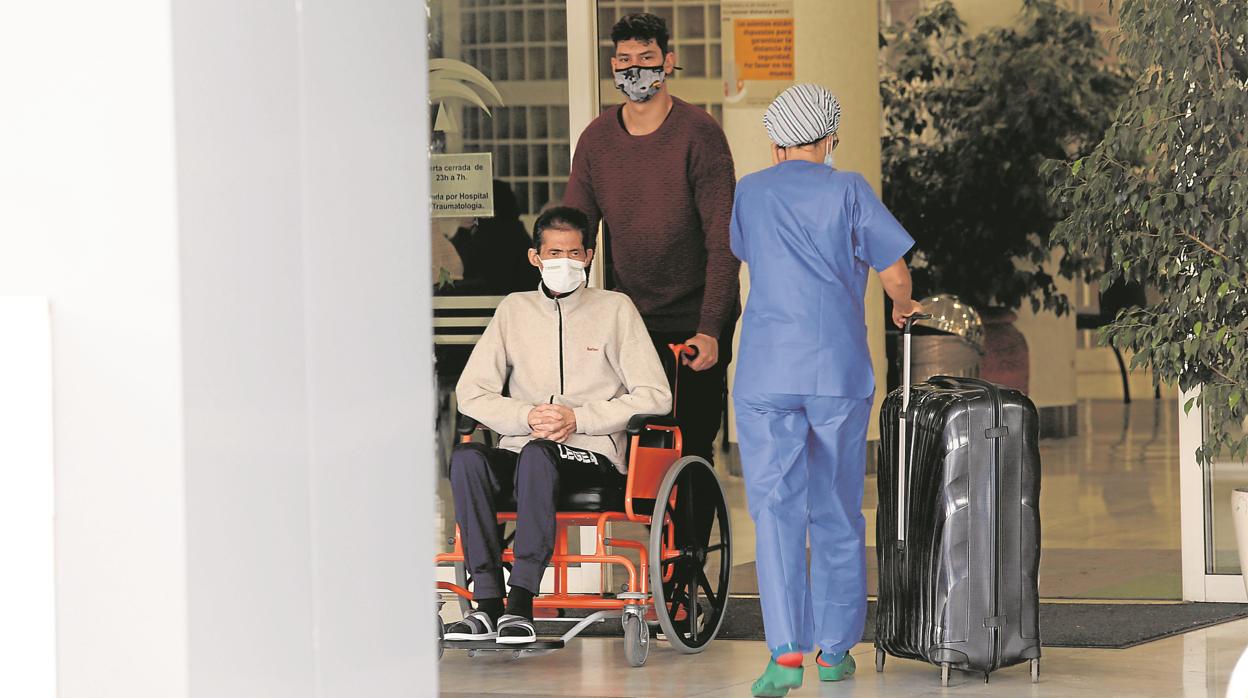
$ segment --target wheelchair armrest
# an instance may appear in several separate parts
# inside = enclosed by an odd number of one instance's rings
[[[626,427],[626,431],[631,437],[639,434],[648,426],[653,426],[676,427],[678,425],[675,419],[669,415],[638,414],[631,417]]]
[[[458,418],[456,430],[459,435],[471,435],[477,430],[479,423],[474,419],[461,413]]]

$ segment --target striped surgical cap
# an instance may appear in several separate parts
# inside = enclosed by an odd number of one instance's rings
[[[841,107],[836,97],[823,87],[815,84],[797,84],[784,91],[773,101],[764,114],[763,123],[772,141],[783,148],[816,142],[838,131],[841,115]]]

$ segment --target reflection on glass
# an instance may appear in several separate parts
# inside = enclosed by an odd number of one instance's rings
[[[1223,454],[1216,454],[1211,465],[1207,467],[1205,476],[1206,508],[1206,523],[1207,539],[1206,564],[1208,574],[1237,575],[1241,573],[1235,529],[1231,511],[1231,492],[1238,488],[1248,488],[1248,465],[1230,460]],[[1207,416],[1202,421],[1202,439],[1207,434],[1210,427]],[[1233,437],[1242,437],[1245,429],[1242,424]]]
[[[434,151],[444,153],[493,153],[493,176],[507,184],[516,196],[523,223],[529,226],[542,208],[552,202],[537,196],[566,181],[569,160],[566,12],[554,3],[536,0],[430,0],[430,58],[450,58],[463,61],[481,71],[502,94],[504,104],[486,112],[463,100],[447,100],[448,106],[456,110],[463,131],[433,133]]]
[[[429,0],[429,57],[461,61],[481,72],[501,97],[501,104],[486,98],[486,109],[468,99],[442,96],[432,105],[432,151],[441,154],[489,153],[492,157],[491,189],[494,213],[492,217],[451,217],[433,219],[434,336],[439,395],[439,461],[445,463],[453,439],[454,387],[467,357],[493,314],[499,296],[515,291],[536,289],[540,275],[528,262],[529,230],[540,210],[562,195],[570,167],[569,146],[566,12],[561,3],[544,0]]]
[[[516,197],[506,182],[495,178],[493,185],[495,214],[494,218],[458,219],[456,230],[450,239],[462,263],[462,278],[440,292],[447,294],[495,296],[536,289],[540,276],[539,271],[528,262],[527,252],[531,245],[531,239],[521,219]]]

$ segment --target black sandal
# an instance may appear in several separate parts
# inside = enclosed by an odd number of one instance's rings
[[[514,645],[534,643],[537,639],[536,629],[531,619],[520,616],[508,614],[501,617],[498,622],[497,643],[505,645]]]
[[[447,629],[444,639],[448,641],[484,641],[496,639],[498,634],[489,615],[481,611],[473,611],[462,620],[450,625]]]

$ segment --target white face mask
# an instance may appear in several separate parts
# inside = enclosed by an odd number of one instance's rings
[[[567,294],[577,289],[586,281],[585,266],[583,262],[568,258],[542,259],[542,281],[546,288],[557,294]]]
[[[833,149],[829,143],[824,159],[824,164],[830,168],[834,168]]]

